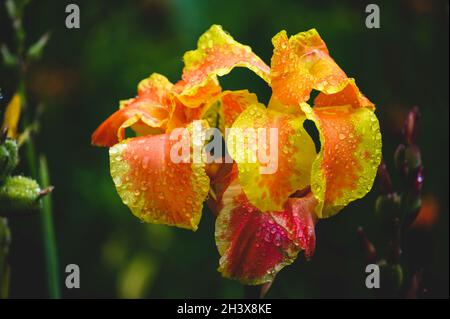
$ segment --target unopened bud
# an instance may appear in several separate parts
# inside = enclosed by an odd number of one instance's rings
[[[382,194],[389,194],[393,192],[393,188],[391,178],[386,166],[386,165],[383,160],[379,165],[377,173],[377,178],[380,190]]]
[[[357,233],[361,246],[361,247],[365,255],[365,261],[370,264],[370,263],[374,263],[376,260],[376,250],[374,246],[370,240],[368,238],[365,232],[362,227],[357,228]]]
[[[422,163],[421,157],[421,153],[419,147],[415,145],[409,145],[405,150],[404,157],[405,155],[404,159],[408,167],[409,171],[417,169]]]
[[[2,183],[6,178],[8,176],[13,172],[18,163],[18,147],[16,141],[11,139],[5,139],[0,145],[0,183]]]
[[[7,177],[3,184],[0,187],[0,216],[9,217],[19,214],[38,211],[41,207],[42,190],[35,180],[22,176],[14,176],[12,177]]]
[[[410,145],[415,144],[418,132],[419,122],[419,116],[420,118],[419,110],[417,106],[415,106],[409,111],[405,120],[404,126],[403,129],[403,133],[405,140],[406,143]]]

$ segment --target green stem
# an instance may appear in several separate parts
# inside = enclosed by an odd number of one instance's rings
[[[8,255],[10,243],[10,232],[6,218],[0,217],[0,299],[4,299],[8,298],[9,294],[10,269],[10,267],[8,259]]]
[[[55,236],[53,225],[53,218],[51,198],[51,193],[42,198],[43,206],[41,217],[43,238],[44,242],[44,249],[46,262],[47,278],[49,297],[53,299],[60,299],[59,269]],[[43,189],[50,185],[47,162],[45,156],[41,155],[39,159],[39,172],[40,184]]]

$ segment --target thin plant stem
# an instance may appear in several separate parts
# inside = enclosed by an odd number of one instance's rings
[[[53,216],[51,199],[51,195],[50,193],[42,198],[43,208],[42,207],[41,220],[45,255],[47,274],[47,278],[49,297],[53,299],[59,299],[61,295],[60,293],[59,276],[59,269],[57,252],[55,236],[53,224]],[[42,188],[50,187],[48,168],[45,156],[41,155],[39,159],[39,175],[40,183]]]

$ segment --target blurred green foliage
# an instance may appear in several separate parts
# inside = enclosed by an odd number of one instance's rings
[[[426,180],[424,191],[438,206],[438,222],[430,229],[414,230],[405,244],[405,255],[410,256],[411,263],[425,268],[425,280],[431,296],[448,297],[448,147],[449,143],[448,102],[448,1],[377,1],[381,10],[381,29],[365,29],[365,1],[198,1],[176,0],[100,1],[42,1],[32,1],[26,13],[25,25],[28,43],[34,43],[43,32],[51,30],[52,36],[41,61],[31,71],[28,81],[33,103],[45,101],[37,147],[47,156],[54,190],[55,224],[62,276],[66,264],[75,263],[81,267],[81,289],[63,290],[63,297],[180,297],[242,297],[243,289],[240,284],[222,278],[217,271],[219,256],[214,243],[214,220],[206,208],[198,232],[140,223],[120,201],[109,174],[107,149],[90,147],[90,135],[100,122],[118,107],[118,100],[135,96],[137,83],[153,72],[160,72],[175,82],[181,74],[183,52],[195,48],[198,36],[212,24],[220,24],[239,41],[249,45],[269,64],[272,51],[271,37],[284,28],[290,35],[314,27],[320,32],[334,58],[350,77],[355,77],[360,88],[377,106],[383,134],[383,150],[388,166],[393,167],[391,155],[399,141],[403,117],[412,105],[420,105],[423,120],[419,140],[423,153]],[[365,199],[353,203],[337,216],[320,222],[317,227],[318,244],[315,257],[308,263],[302,257],[279,274],[268,295],[274,298],[371,297],[372,293],[365,288],[363,258],[358,247],[356,228],[361,224],[376,244],[385,240],[373,212],[377,191],[375,187]],[[29,216],[10,221],[13,235],[11,297],[46,297],[42,247],[37,216]],[[267,102],[271,91],[260,78],[244,70],[237,70],[220,81],[226,89],[248,89],[258,94],[260,100]],[[0,70],[0,87],[7,102],[16,90],[16,75],[1,65]],[[81,29],[65,29],[65,5],[76,2],[81,9]],[[3,6],[0,6],[0,41],[13,46],[12,30]]]

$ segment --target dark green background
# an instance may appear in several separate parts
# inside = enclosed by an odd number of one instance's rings
[[[272,51],[271,37],[284,28],[290,35],[314,27],[320,32],[334,58],[350,77],[355,77],[360,88],[376,105],[383,133],[383,149],[388,165],[392,168],[392,152],[401,139],[400,133],[402,120],[409,107],[419,105],[423,116],[419,143],[422,147],[426,179],[424,192],[439,204],[439,219],[431,230],[413,231],[406,242],[405,251],[409,265],[424,266],[429,296],[448,297],[448,165],[449,161],[448,84],[448,1],[376,1],[381,9],[381,29],[365,28],[365,3],[361,1],[189,1],[185,0],[121,1],[32,1],[26,13],[27,42],[35,41],[43,31],[51,30],[52,37],[43,59],[30,70],[28,81],[32,102],[45,101],[46,108],[41,118],[41,129],[37,143],[38,151],[47,154],[54,191],[55,226],[60,259],[61,278],[63,283],[65,265],[76,262],[81,268],[81,290],[63,290],[63,297],[242,297],[244,291],[239,283],[222,278],[216,270],[219,258],[214,241],[214,220],[206,209],[197,232],[140,223],[120,201],[109,175],[107,149],[90,147],[90,135],[99,123],[118,107],[118,100],[135,96],[137,83],[154,71],[162,73],[175,83],[181,74],[183,53],[196,47],[198,36],[213,24],[220,24],[239,41],[248,45],[269,64]],[[302,257],[281,272],[268,295],[275,298],[364,297],[374,296],[364,286],[364,265],[355,234],[356,227],[362,224],[376,244],[383,248],[385,240],[373,212],[373,206],[377,191],[375,187],[368,196],[352,204],[335,217],[320,222],[317,227],[318,244],[315,257],[308,263]],[[12,273],[11,297],[46,297],[41,236],[38,217],[24,217],[13,220]],[[240,68],[221,81],[226,89],[251,89],[266,103],[271,91],[260,78]],[[6,102],[16,90],[17,80],[11,71],[0,66],[0,86]],[[65,29],[65,5],[76,2],[81,8],[81,29]],[[0,9],[0,41],[13,47],[12,30],[1,1]]]

